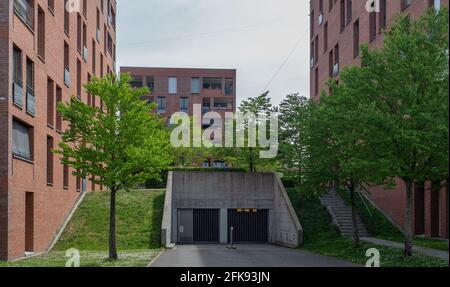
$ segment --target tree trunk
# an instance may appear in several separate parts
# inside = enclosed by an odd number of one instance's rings
[[[249,152],[250,150],[249,165],[251,174],[252,173],[256,172],[255,171],[254,165],[253,154],[253,150],[250,146]]]
[[[407,201],[406,205],[405,224],[405,255],[408,256],[412,256],[412,251],[413,247],[412,242],[413,238],[412,223],[412,219],[413,197],[413,181],[409,180],[404,180],[406,187],[406,193]]]
[[[109,259],[112,260],[116,260],[118,259],[116,243],[116,189],[114,188],[110,188],[110,220],[109,241]]]
[[[359,248],[360,246],[360,242],[358,225],[356,208],[355,199],[355,186],[353,182],[351,182],[350,187],[351,203],[352,213],[353,233],[353,243],[355,248]]]

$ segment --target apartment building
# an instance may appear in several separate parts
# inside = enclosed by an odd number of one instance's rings
[[[176,112],[185,112],[192,116],[194,104],[200,105],[202,114],[205,114],[211,111],[216,112],[223,118],[226,112],[236,112],[236,70],[230,69],[205,69],[183,68],[163,68],[129,67],[121,67],[121,73],[130,73],[133,77],[132,86],[137,87],[147,86],[151,93],[143,97],[144,100],[154,102],[157,107],[155,112],[168,119]],[[206,160],[202,165],[206,167],[212,166],[217,167],[224,167],[225,161]],[[203,122],[205,128],[210,122]]]
[[[391,27],[395,15],[400,12],[405,13],[416,19],[431,7],[438,10],[443,5],[448,6],[449,0],[378,0],[374,1],[358,0],[310,0],[310,50],[311,54],[310,61],[310,98],[318,100],[323,90],[328,92],[327,81],[331,79],[339,80],[339,72],[346,66],[360,64],[360,45],[366,43],[371,48],[378,48],[383,46],[383,32]],[[428,237],[439,237],[448,238],[448,209],[449,205],[448,196],[448,189],[432,188],[431,184],[428,183],[422,186],[416,186],[414,201],[414,230],[417,235],[424,235]],[[399,180],[396,189],[387,191],[380,187],[371,189],[371,199],[388,217],[392,222],[400,227],[404,226],[405,217],[406,197],[404,184]],[[368,2],[374,3],[375,11],[366,8]]]
[[[93,76],[102,76],[115,70],[116,8],[116,0],[82,0],[78,1],[58,0],[1,0],[0,5],[0,155],[0,260],[11,260],[47,250],[72,208],[83,192],[103,188],[92,183],[89,178],[78,178],[72,175],[71,167],[62,165],[59,156],[52,153],[61,139],[61,133],[67,126],[55,109],[59,102],[68,102],[73,95],[90,105],[101,106],[100,100],[86,93],[82,87]]]

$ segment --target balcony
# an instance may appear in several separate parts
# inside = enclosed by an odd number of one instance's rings
[[[16,105],[20,107],[23,107],[23,84],[21,80],[16,78],[14,78],[13,89],[13,103]]]
[[[27,87],[26,98],[26,112],[34,116],[36,113],[36,109],[35,111],[36,106],[35,99],[35,93],[33,88],[31,87]]]
[[[64,84],[69,87],[70,87],[71,83],[70,78],[70,72],[66,67],[64,70]]]
[[[30,3],[28,0],[14,0],[14,11],[25,23],[29,28],[34,29],[34,8]]]

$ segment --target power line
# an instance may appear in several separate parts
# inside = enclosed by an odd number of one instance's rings
[[[307,28],[304,33],[300,36],[299,40],[298,40],[293,48],[278,68],[266,85],[263,90],[261,94],[265,93],[270,85],[279,73],[289,60],[302,42],[306,33],[309,31],[309,28]]]
[[[281,19],[260,23],[243,26],[227,28],[219,30],[190,34],[183,35],[172,37],[163,38],[146,41],[131,43],[120,45],[117,46],[122,47],[141,45],[149,44],[159,42],[178,40],[182,39],[198,37],[202,37],[216,34],[236,31],[248,29],[267,25],[271,24],[291,21],[296,20],[301,20],[302,18],[297,17],[295,18],[285,19]]]

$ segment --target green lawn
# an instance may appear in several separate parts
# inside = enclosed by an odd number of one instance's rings
[[[364,265],[368,258],[365,255],[368,248],[377,248],[380,252],[380,262],[382,267],[449,267],[448,262],[437,258],[416,254],[410,258],[405,257],[402,250],[372,244],[363,242],[360,248],[354,250],[351,239],[341,237],[337,228],[332,225],[332,220],[325,207],[322,206],[317,195],[301,193],[298,189],[287,189],[295,210],[304,229],[304,244],[301,248],[309,251],[328,256],[332,256],[356,263]]]
[[[39,266],[58,267],[64,267],[66,262],[65,251],[72,248],[80,250],[80,260],[81,266],[104,267],[138,267],[147,266],[154,257],[161,251],[160,240],[160,232],[164,203],[165,190],[137,190],[130,192],[119,192],[117,196],[117,241],[119,260],[114,262],[108,261],[109,202],[109,192],[96,192],[88,193],[85,199],[78,209],[52,252],[48,254],[7,264],[0,262],[0,266],[23,267],[35,267]]]

